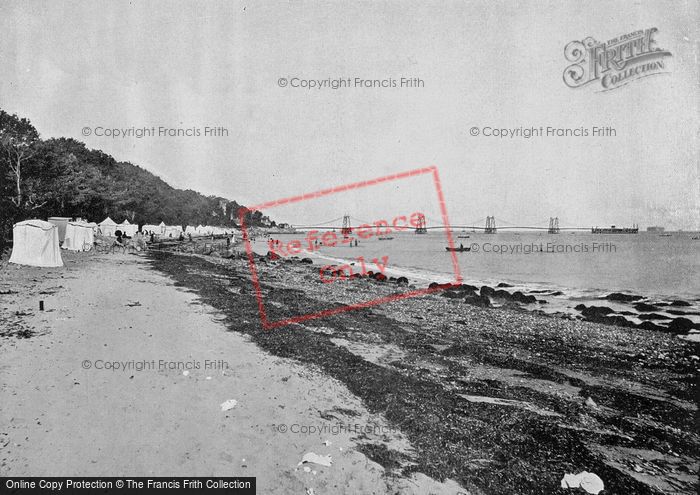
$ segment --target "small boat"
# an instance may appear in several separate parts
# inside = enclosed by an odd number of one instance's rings
[[[390,236],[385,236],[383,237],[378,237],[378,240],[392,240],[395,238]]]
[[[673,235],[669,233],[664,233],[666,234],[659,234],[660,237],[670,237]]]
[[[455,248],[448,247],[444,248],[449,252],[469,252],[471,251],[471,247],[467,246],[468,247],[461,246],[459,247],[453,247]]]
[[[466,239],[471,237],[468,235],[458,235],[460,236],[456,236],[461,239]]]

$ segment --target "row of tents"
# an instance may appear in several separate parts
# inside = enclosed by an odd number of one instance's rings
[[[91,222],[86,224],[91,226],[95,234],[110,237],[115,237],[117,230],[130,237],[140,230],[142,233],[147,234],[153,233],[160,238],[178,238],[180,234],[196,236],[219,235],[231,235],[237,232],[235,229],[215,226],[188,226],[184,229],[178,225],[166,225],[163,221],[159,224],[143,224],[139,230],[139,225],[131,223],[126,219],[119,224],[108,217],[98,224]],[[65,237],[66,227],[71,221],[71,218],[61,217],[51,217],[47,220],[58,227],[59,231],[59,241],[63,242]]]
[[[162,238],[177,237],[181,234],[195,236],[222,235],[231,235],[235,233],[236,229],[213,226],[186,226],[184,230],[180,225],[172,226],[166,225],[163,221],[159,225],[151,224],[145,224],[141,226],[141,232],[146,233],[153,233]],[[104,232],[114,232],[120,230],[130,236],[139,230],[138,225],[129,223],[127,219],[120,224],[117,224],[109,218],[98,224],[103,235],[115,235],[113,234],[107,234]]]
[[[75,221],[65,217],[52,217],[45,221],[36,219],[19,222],[13,225],[13,248],[9,263],[43,267],[63,267],[60,248],[73,251],[88,251],[93,248],[96,234],[113,238],[118,230],[132,238],[139,230],[138,225],[125,221],[119,224],[108,218],[98,224],[79,219]],[[141,225],[141,233],[153,233],[160,238],[177,237],[181,234],[195,236],[220,235],[232,235],[235,229],[209,226],[188,227],[183,231],[182,226],[167,226],[162,222],[158,225]]]

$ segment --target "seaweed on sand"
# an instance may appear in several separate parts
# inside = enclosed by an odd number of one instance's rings
[[[450,478],[476,493],[511,494],[539,494],[566,493],[558,487],[564,472],[594,471],[605,480],[607,494],[651,494],[656,492],[646,484],[607,464],[603,458],[587,446],[591,433],[564,427],[559,418],[544,417],[530,410],[487,403],[472,403],[460,396],[459,384],[448,383],[437,375],[419,368],[406,361],[402,367],[384,366],[371,362],[334,343],[327,333],[306,331],[298,326],[287,326],[268,331],[259,324],[257,302],[247,280],[239,275],[246,270],[245,266],[214,264],[200,258],[157,253],[152,255],[153,266],[175,279],[178,285],[197,291],[203,302],[216,308],[226,315],[229,328],[249,335],[263,349],[275,355],[318,366],[328,375],[344,383],[351,392],[361,398],[371,413],[383,415],[391,425],[399,427],[414,448],[414,456],[407,462],[385,447],[364,445],[360,448],[389,471],[398,469],[405,475],[417,470],[439,480]],[[343,335],[374,334],[419,356],[440,359],[439,351],[429,345],[437,340],[420,321],[410,324],[367,310],[357,310],[336,315],[324,320],[323,325]],[[303,291],[279,285],[273,289],[264,284],[265,300],[272,318],[334,307],[330,299],[313,298]],[[565,379],[551,370],[539,369],[533,366],[527,371],[545,374],[556,380]],[[517,386],[509,390],[513,398],[537,398],[536,394],[523,395]],[[228,291],[232,286],[242,288],[237,292]],[[577,414],[578,408],[572,408],[572,415]]]

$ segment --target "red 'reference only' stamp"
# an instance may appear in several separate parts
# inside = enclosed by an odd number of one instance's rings
[[[272,321],[268,318],[257,268],[254,253],[245,219],[247,212],[268,210],[275,207],[323,197],[424,175],[428,181],[431,177],[436,191],[446,239],[449,249],[455,278],[452,284],[462,284],[462,279],[457,258],[437,167],[431,166],[376,178],[267,202],[241,209],[239,216],[255,293],[263,328],[272,329],[291,324],[330,316],[344,312],[431,293],[444,289],[446,285],[412,290],[310,313],[291,316],[287,318]],[[341,231],[339,236],[333,231],[321,233],[316,230],[303,231],[304,236],[287,242],[276,240],[268,240],[268,253],[272,260],[317,251],[323,246],[328,247],[357,244],[358,238],[364,240],[396,232],[401,232],[419,228],[426,217],[420,212],[414,212],[406,215],[398,215],[392,219],[379,220]],[[361,255],[351,263],[339,265],[324,265],[318,270],[320,281],[327,284],[361,276],[371,275],[378,280],[386,280],[385,271],[389,262],[388,255],[365,260]]]

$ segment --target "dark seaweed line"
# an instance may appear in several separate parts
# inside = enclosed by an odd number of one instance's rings
[[[225,276],[232,275],[232,268],[213,264],[198,258],[159,253],[151,256],[153,267],[167,274],[181,286],[196,290],[204,302],[223,312],[231,330],[248,334],[263,349],[275,355],[318,366],[327,374],[343,382],[351,392],[361,398],[371,413],[383,413],[389,422],[401,428],[416,449],[415,463],[405,468],[403,474],[418,471],[439,480],[453,478],[469,489],[496,494],[540,494],[567,493],[558,487],[563,473],[586,469],[597,473],[606,481],[606,494],[655,493],[648,486],[603,463],[585,447],[580,433],[565,429],[530,412],[484,404],[472,404],[445,390],[441,385],[410,373],[370,363],[331,342],[327,336],[285,326],[270,332],[259,325],[257,305],[249,286],[243,279],[231,278],[228,287],[240,286],[242,294],[231,294],[219,279],[190,274],[191,269]],[[372,312],[359,310],[330,318],[323,323],[340,330],[348,326],[367,325],[368,321],[382,328],[398,328],[396,321],[374,314],[370,320],[365,314]],[[300,310],[317,309],[324,303],[307,299],[297,290],[264,287],[267,297]],[[396,467],[396,456],[384,449],[368,446],[364,452],[387,469]],[[475,465],[472,459],[491,458],[491,463],[485,468]],[[243,314],[248,321],[241,324]]]

